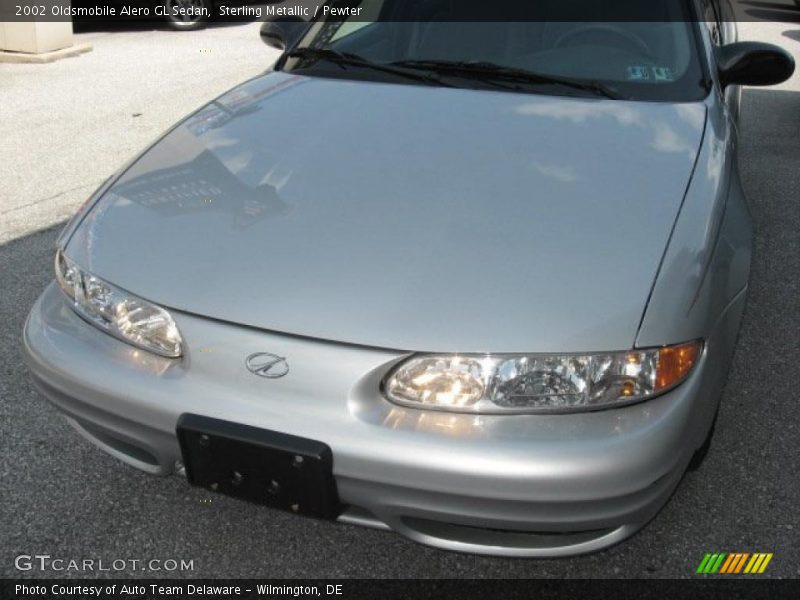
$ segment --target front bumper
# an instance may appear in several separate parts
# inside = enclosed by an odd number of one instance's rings
[[[655,515],[673,491],[695,449],[702,443],[715,411],[741,315],[744,295],[730,306],[711,335],[697,369],[685,383],[660,398],[629,407],[583,414],[474,416],[417,410],[391,405],[377,391],[382,376],[406,353],[345,345],[270,333],[172,311],[189,349],[182,359],[165,359],[127,345],[87,324],[72,311],[59,289],[52,283],[33,307],[24,330],[24,350],[37,388],[64,413],[83,436],[120,459],[153,474],[172,474],[181,457],[174,429],[180,414],[189,412],[323,441],[333,449],[335,475],[340,498],[348,507],[341,520],[393,529],[419,542],[447,549],[510,556],[561,556],[598,550],[628,537]],[[287,356],[291,374],[275,381],[254,376],[244,367],[245,357],[259,351]]]

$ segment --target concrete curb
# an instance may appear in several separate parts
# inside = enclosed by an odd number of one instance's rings
[[[91,44],[84,43],[53,51],[39,54],[5,51],[0,51],[0,63],[48,63],[65,58],[72,57],[91,51],[93,49]]]

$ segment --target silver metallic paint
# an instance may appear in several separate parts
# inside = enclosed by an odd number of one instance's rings
[[[180,413],[192,412],[327,441],[334,453],[334,472],[342,501],[369,512],[377,520],[419,541],[446,548],[514,556],[552,556],[597,550],[631,533],[648,521],[669,497],[693,451],[702,441],[721,390],[743,305],[743,294],[732,304],[709,339],[698,368],[683,385],[655,400],[619,409],[578,415],[479,416],[428,412],[391,405],[376,390],[381,377],[406,354],[274,334],[179,313],[173,314],[192,351],[180,361],[151,355],[112,338],[79,318],[53,283],[32,309],[25,328],[24,347],[37,387],[78,425],[89,424],[147,452],[154,460],[145,462],[112,452],[130,464],[156,474],[170,474],[180,453],[173,429]],[[436,537],[407,525],[409,519],[435,519],[451,524],[542,533],[612,529],[620,532],[561,546],[541,545],[538,535],[527,545]],[[241,364],[242,355],[266,345],[293,357],[292,375],[271,382],[251,375]],[[81,433],[108,452],[110,446],[84,429]]]
[[[335,80],[272,73],[234,90],[188,119],[143,156],[109,190],[69,241],[66,254],[95,274],[164,306],[271,330],[363,345],[422,351],[573,352],[630,349],[701,141],[706,108],[702,103],[670,105]],[[321,98],[336,111],[321,121]]]
[[[194,114],[132,165],[66,233],[70,257],[110,281],[172,308],[188,352],[178,361],[151,355],[104,334],[79,318],[52,284],[34,306],[25,327],[24,348],[36,385],[95,444],[149,473],[170,474],[180,454],[174,432],[178,414],[189,411],[325,440],[333,449],[339,494],[354,507],[342,519],[392,528],[417,541],[448,549],[511,556],[557,556],[598,550],[633,534],[666,502],[693,453],[708,432],[726,376],[745,302],[753,226],[735,166],[735,107],[716,90],[702,103],[676,106],[324,81],[274,74],[255,79]],[[590,351],[665,344],[701,337],[707,342],[700,363],[685,383],[655,400],[608,411],[575,415],[473,416],[422,411],[391,405],[377,391],[382,376],[411,350]],[[250,375],[241,361],[260,350],[289,356],[293,372],[274,382]],[[170,177],[201,190],[160,208],[153,203]],[[319,113],[338,108],[340,123]]]

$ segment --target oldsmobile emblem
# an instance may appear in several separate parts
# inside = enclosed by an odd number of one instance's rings
[[[249,355],[246,359],[245,363],[248,370],[252,373],[258,376],[271,379],[276,379],[285,376],[289,371],[289,366],[286,358],[273,354],[264,352],[260,352]]]

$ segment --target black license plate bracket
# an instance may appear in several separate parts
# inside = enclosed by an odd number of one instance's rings
[[[215,492],[304,515],[330,519],[336,518],[342,511],[333,474],[333,457],[331,449],[322,442],[278,432],[194,414],[183,414],[179,419],[176,430],[189,483]]]

